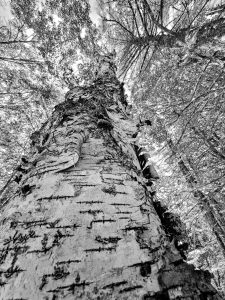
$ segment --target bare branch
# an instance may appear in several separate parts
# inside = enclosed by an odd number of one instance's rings
[[[152,12],[151,8],[148,3],[147,0],[143,0],[149,14],[150,15],[153,22],[157,27],[161,29],[165,32],[176,37],[177,37],[177,34],[174,32],[165,27],[157,21],[155,17],[153,12]]]

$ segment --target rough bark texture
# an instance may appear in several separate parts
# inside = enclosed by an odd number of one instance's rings
[[[116,78],[114,67],[109,58],[103,57],[96,78],[91,86],[74,88],[66,96],[66,101],[56,107],[50,120],[42,126],[40,131],[32,135],[32,148],[30,158],[23,158],[16,179],[18,186],[17,192],[3,207],[0,221],[1,235],[0,262],[0,299],[38,299],[153,299],[219,299],[210,283],[210,274],[186,264],[174,244],[168,241],[151,200],[151,174],[144,178],[134,148],[136,127],[125,112],[125,101],[121,86]]]

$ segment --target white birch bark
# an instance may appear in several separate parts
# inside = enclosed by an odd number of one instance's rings
[[[74,299],[219,299],[210,283],[210,276],[207,272],[195,271],[193,267],[183,262],[178,250],[168,242],[152,203],[149,190],[146,186],[136,154],[132,145],[135,141],[132,137],[136,130],[136,126],[126,114],[122,101],[120,84],[116,78],[113,65],[104,57],[92,86],[75,88],[67,94],[65,102],[57,106],[49,121],[43,125],[40,131],[32,136],[32,145],[30,157],[24,158],[16,180],[20,181],[15,195],[3,206],[0,221],[0,299],[9,300]]]

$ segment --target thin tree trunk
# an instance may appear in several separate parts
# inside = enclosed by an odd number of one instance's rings
[[[170,30],[167,30],[166,34],[162,33],[157,35],[145,34],[147,35],[137,37],[134,33],[130,38],[129,42],[140,45],[156,42],[158,46],[162,47],[171,48],[183,47],[188,40],[192,37],[192,47],[196,48],[199,47],[204,46],[204,47],[210,43],[215,42],[218,46],[219,39],[225,35],[225,18],[221,18],[216,20],[210,21],[197,28],[183,28],[178,31],[174,32]],[[223,44],[221,44],[221,51],[223,48]],[[116,20],[107,20],[112,22]]]
[[[1,229],[0,268],[1,284],[0,299],[52,299],[202,299],[219,299],[210,283],[210,273],[203,271],[195,271],[193,266],[185,263],[174,245],[167,240],[153,206],[132,144],[136,127],[125,113],[120,84],[116,78],[114,66],[109,57],[103,57],[96,73],[97,77],[90,86],[73,88],[67,95],[65,102],[57,105],[49,121],[45,123],[39,131],[32,135],[32,146],[30,158],[22,158],[22,164],[17,169],[19,173],[15,179],[19,184],[15,196],[3,207],[0,222]]]
[[[175,32],[168,30],[168,32],[156,35],[148,34],[141,36],[137,37],[134,35],[127,41],[130,43],[140,47],[144,45],[149,45],[150,47],[153,43],[159,47],[164,48],[179,48],[184,50],[183,57],[180,62],[186,63],[195,62],[199,59],[206,59],[215,60],[220,62],[225,60],[224,44],[222,39],[225,35],[225,18],[221,18],[216,20],[211,21],[204,24],[200,27],[194,28],[183,28]]]
[[[184,176],[188,185],[193,193],[193,194],[196,199],[199,206],[204,210],[205,214],[205,218],[206,220],[210,225],[223,252],[225,257],[225,225],[223,219],[221,219],[219,215],[215,212],[213,207],[215,206],[216,200],[211,196],[210,198],[208,197],[201,191],[196,187],[197,181],[192,174],[179,154],[176,150],[174,145],[171,139],[168,139],[167,142],[170,149],[173,155],[176,155],[178,158],[178,165],[181,172]]]

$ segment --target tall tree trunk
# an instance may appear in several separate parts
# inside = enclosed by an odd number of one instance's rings
[[[201,270],[196,271],[193,266],[185,263],[173,243],[169,243],[166,237],[154,208],[132,144],[136,128],[125,112],[121,86],[115,75],[115,69],[110,57],[102,57],[96,77],[91,86],[73,88],[66,96],[66,100],[56,107],[49,121],[45,123],[39,131],[32,135],[32,146],[30,158],[23,158],[15,179],[19,184],[17,192],[3,207],[0,221],[1,231],[0,266],[1,283],[0,299],[9,299],[116,299],[219,299],[210,283],[210,274]]]

